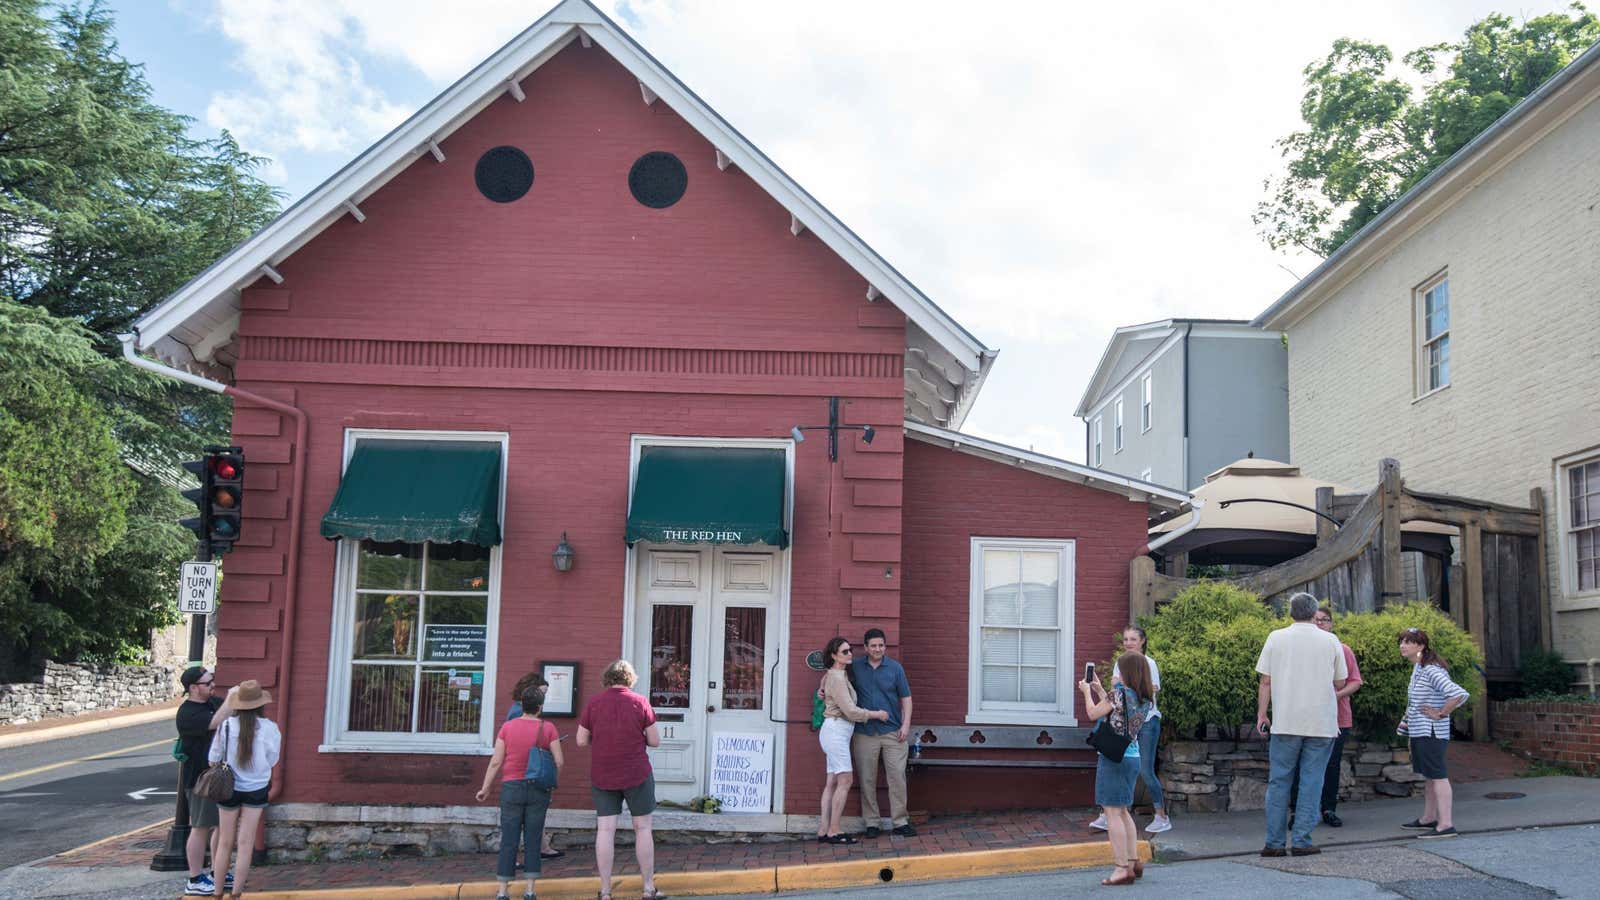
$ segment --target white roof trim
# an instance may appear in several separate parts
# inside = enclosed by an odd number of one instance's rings
[[[907,420],[904,425],[906,436],[915,440],[998,462],[1021,466],[1048,476],[1123,495],[1132,500],[1142,500],[1160,508],[1176,510],[1189,504],[1193,496],[1187,492],[1124,476],[958,432]]]
[[[597,43],[776,201],[807,224],[809,230],[954,357],[971,375],[966,394],[975,394],[996,355],[906,279],[587,0],[563,0],[556,7],[254,235],[244,241],[139,319],[135,326],[139,349],[154,349],[159,355],[178,358],[184,341],[169,336],[198,316],[207,323],[229,319],[238,307],[237,290],[255,280],[263,265],[276,265],[347,212],[345,202],[360,203],[505,92],[509,83],[522,80],[581,35]]]

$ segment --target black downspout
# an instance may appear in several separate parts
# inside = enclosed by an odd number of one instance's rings
[[[1190,478],[1189,466],[1191,465],[1189,449],[1190,382],[1189,373],[1189,339],[1192,326],[1192,322],[1187,324],[1183,340],[1183,450],[1182,454],[1184,469],[1182,476],[1185,482],[1184,488],[1189,490]]]

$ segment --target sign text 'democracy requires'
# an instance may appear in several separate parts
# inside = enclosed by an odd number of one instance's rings
[[[723,733],[712,735],[712,763],[708,795],[720,800],[723,813],[765,813],[771,810],[773,756],[772,735],[758,733]]]

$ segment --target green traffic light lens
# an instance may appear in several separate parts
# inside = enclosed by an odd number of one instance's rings
[[[211,532],[214,537],[225,538],[233,537],[236,533],[236,528],[234,524],[231,520],[223,519],[215,519],[211,524]]]

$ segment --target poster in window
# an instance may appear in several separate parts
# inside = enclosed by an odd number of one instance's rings
[[[566,661],[541,661],[541,673],[548,684],[543,711],[543,716],[575,716],[576,712],[578,663]]]

